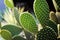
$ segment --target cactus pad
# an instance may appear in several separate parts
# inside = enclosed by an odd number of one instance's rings
[[[1,30],[1,35],[4,39],[8,40],[12,40],[12,36],[10,32],[7,30]]]
[[[4,0],[5,3],[7,7],[12,8],[14,7],[13,2],[13,0]]]
[[[0,29],[4,29],[10,31],[12,34],[12,36],[17,35],[22,31],[22,29],[16,26],[12,25],[6,25],[4,26]]]
[[[56,33],[58,36],[58,33],[57,24],[56,24],[50,20],[48,20],[47,24],[48,22],[47,26],[51,27]]]
[[[37,35],[37,39],[40,40],[57,40],[57,37],[54,30],[52,28],[48,27],[45,27],[39,31]]]
[[[49,18],[49,7],[46,1],[47,0],[35,0],[34,5],[34,11],[36,16],[42,25],[46,25]]]
[[[35,21],[33,17],[30,13],[26,12],[25,12],[21,15],[20,16],[20,23],[24,29],[32,33],[36,34],[38,30],[38,28]]]

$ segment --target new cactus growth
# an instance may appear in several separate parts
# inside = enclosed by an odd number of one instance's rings
[[[58,22],[57,18],[54,12],[52,10],[49,15],[51,21],[52,21],[57,24]]]

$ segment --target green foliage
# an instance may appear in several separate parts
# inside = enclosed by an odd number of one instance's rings
[[[36,0],[34,3],[34,10],[35,14],[39,21],[42,25],[47,25],[47,22],[49,18],[49,7],[46,1],[47,0]]]
[[[49,19],[49,7],[46,1],[47,0],[36,0],[34,4],[34,8],[35,14],[39,21],[42,25],[43,26],[48,26],[54,29],[56,33],[58,33],[57,30],[57,25],[50,20]],[[38,4],[38,5],[37,6],[37,4]],[[39,10],[38,11],[38,9],[39,9]]]
[[[57,17],[55,13],[51,13],[51,14],[49,14],[49,6],[48,6],[48,3],[46,2],[46,0],[36,0],[34,1],[33,8],[34,8],[34,12],[36,17],[34,17],[33,15],[28,12],[21,12],[19,13],[18,9],[14,8],[13,1],[12,0],[4,0],[4,1],[7,7],[8,7],[8,10],[5,11],[4,17],[3,17],[4,19],[8,24],[3,26],[3,27],[0,28],[0,33],[4,39],[6,39],[6,40],[57,40],[57,36],[58,36],[58,29],[57,29],[57,25],[59,23],[58,18],[60,18],[60,17],[57,18]],[[20,35],[21,31],[24,31],[26,37],[26,39],[22,38]],[[60,5],[59,3],[60,3],[60,1],[59,0],[56,0],[57,4],[60,7],[59,5]],[[41,26],[38,25],[36,22],[37,22],[36,19],[37,19],[39,24],[41,24]],[[24,8],[22,8],[22,10],[19,11],[23,11]],[[11,25],[11,24],[14,24],[14,25]],[[40,31],[37,30],[40,29]],[[57,7],[55,9],[57,9]],[[49,16],[51,17],[49,18]],[[41,27],[43,28],[41,29]],[[10,23],[10,26],[9,23]],[[56,5],[54,4],[56,6]],[[10,9],[10,8],[12,8]],[[11,10],[11,9],[13,9]],[[7,17],[9,17],[7,18]],[[9,11],[8,10],[9,10]],[[58,13],[59,14],[59,13]],[[18,25],[17,24],[18,24]],[[17,25],[17,26],[16,26]],[[21,27],[20,27],[21,26]],[[40,27],[40,28],[39,27]],[[37,39],[36,39],[37,38]]]
[[[22,26],[25,30],[29,30],[28,31],[33,33],[36,34],[38,30],[38,28],[35,21],[33,17],[30,13],[26,12],[22,14],[21,14],[19,18],[21,19],[19,19]]]
[[[13,8],[14,7],[13,2],[13,0],[4,0],[6,6],[10,8]]]
[[[0,29],[4,29],[10,31],[12,34],[12,36],[17,35],[22,31],[22,29],[14,25],[6,25],[4,26]]]
[[[1,35],[4,39],[8,40],[12,40],[12,36],[10,32],[6,30],[1,30]]]
[[[56,24],[50,20],[47,22],[49,27],[50,27],[57,33],[58,33],[57,26],[57,24]]]
[[[57,37],[55,32],[52,28],[48,27],[45,27],[39,31],[37,35],[37,40],[57,40]]]

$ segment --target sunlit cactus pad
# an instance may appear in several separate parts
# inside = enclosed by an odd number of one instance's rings
[[[38,28],[35,21],[33,16],[29,13],[27,12],[23,12],[25,13],[21,14],[20,18],[20,22],[23,28],[24,28],[30,32],[34,33],[35,35],[37,33],[38,29]]]
[[[13,2],[13,0],[4,0],[5,5],[10,8],[13,8],[14,7]]]

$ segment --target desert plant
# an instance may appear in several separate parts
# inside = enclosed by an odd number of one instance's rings
[[[0,30],[1,31],[0,34],[3,34],[1,35],[3,39],[4,38],[5,40],[57,40],[57,37],[58,37],[58,29],[57,29],[57,25],[59,23],[59,19],[58,18],[59,18],[59,15],[56,15],[54,12],[50,13],[50,11],[49,11],[49,6],[48,6],[48,3],[46,2],[46,0],[36,0],[34,1],[33,8],[34,8],[34,13],[35,15],[32,15],[31,13],[28,12],[19,12],[20,11],[13,6],[13,3],[12,0],[10,1],[5,0],[5,3],[7,6],[8,7],[8,10],[7,11],[5,11],[5,14],[4,17],[3,17],[5,21],[8,23],[7,25],[1,26],[1,30]],[[57,13],[58,12],[58,8],[56,6],[57,6],[57,4],[59,5],[59,3],[57,3],[58,1],[53,1]],[[19,34],[21,33],[23,30],[26,38],[22,38]],[[55,3],[57,3],[56,5],[55,5]],[[37,20],[38,20],[38,23],[37,23]],[[9,5],[9,4],[11,4]],[[13,9],[11,10],[11,9]],[[7,15],[7,14],[9,14]],[[37,16],[35,17],[35,16]],[[49,17],[49,16],[51,16]],[[40,24],[38,25],[38,24]],[[39,26],[39,25],[41,25]],[[6,31],[6,30],[8,30]],[[8,32],[8,31],[10,31]],[[9,11],[8,11],[9,10]],[[8,17],[8,18],[7,18]],[[38,30],[39,29],[39,30]],[[7,33],[7,34],[6,34]],[[5,35],[4,35],[5,34]],[[6,37],[5,37],[6,36]]]
[[[5,40],[12,40],[12,36],[10,32],[7,30],[0,30],[1,31],[0,34]]]

